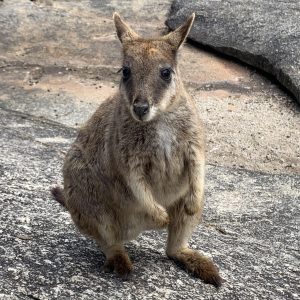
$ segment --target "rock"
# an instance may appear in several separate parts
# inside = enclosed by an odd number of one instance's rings
[[[99,104],[117,90],[120,76],[117,72],[121,67],[120,48],[111,16],[113,11],[119,11],[133,28],[143,35],[154,35],[158,32],[166,31],[163,24],[172,0],[135,1],[130,4],[126,1],[115,2],[94,0],[54,2],[54,7],[23,0],[19,1],[4,1],[0,11],[0,59],[0,102],[5,108],[52,120],[68,126],[78,127],[91,115]],[[298,104],[271,82],[250,69],[186,44],[182,49],[179,63],[183,81],[192,96],[198,101],[207,130],[208,138],[208,161],[225,166],[242,166],[247,169],[283,173],[300,173],[300,167],[300,129],[295,125],[299,122]],[[272,160],[266,161],[265,158],[272,150]],[[288,168],[282,163],[282,159],[287,162]],[[260,126],[263,118],[265,126]]]
[[[187,1],[175,0],[172,5],[169,18],[166,23],[172,30],[181,24],[185,18],[193,12],[196,12],[196,16],[195,23],[189,35],[190,39],[196,42],[213,48],[218,51],[237,58],[244,62],[271,74],[285,87],[294,95],[296,99],[300,102],[300,4],[299,0],[284,0],[280,1],[264,0],[252,0],[248,1],[238,0],[233,0],[223,1],[219,0],[211,1],[207,0],[197,1]]]
[[[113,274],[101,273],[100,268],[104,261],[104,257],[93,241],[77,232],[67,212],[50,197],[50,187],[61,181],[61,171],[64,154],[75,136],[74,129],[46,120],[42,120],[22,113],[0,108],[1,143],[0,154],[0,209],[1,213],[0,232],[0,299],[178,299],[296,299],[299,267],[298,252],[299,217],[300,175],[273,175],[215,166],[209,166],[207,172],[207,187],[204,223],[197,228],[190,243],[192,248],[197,249],[213,257],[218,266],[225,281],[222,287],[218,290],[187,274],[167,258],[164,252],[167,232],[145,232],[137,240],[127,243],[127,248],[134,264],[134,271],[129,281],[123,282]]]

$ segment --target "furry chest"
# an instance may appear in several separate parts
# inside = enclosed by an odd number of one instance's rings
[[[153,188],[162,185],[165,187],[171,185],[180,185],[185,178],[187,173],[187,166],[185,141],[181,141],[173,128],[164,124],[160,124],[156,127],[156,131],[151,141],[148,141],[148,147],[144,151],[140,153],[140,161],[143,166],[143,171],[148,182]]]
[[[161,151],[156,152],[156,156],[154,156],[144,164],[144,175],[149,186],[154,194],[157,201],[164,206],[168,206],[174,201],[183,196],[187,193],[188,189],[188,169],[184,153],[177,149],[172,148],[170,149],[161,149]]]

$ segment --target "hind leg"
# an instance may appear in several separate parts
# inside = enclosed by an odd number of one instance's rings
[[[131,272],[132,268],[131,262],[123,246],[122,227],[120,223],[120,219],[116,211],[109,206],[111,194],[108,192],[109,188],[106,183],[107,179],[103,176],[101,177],[97,176],[94,166],[90,165],[84,155],[85,152],[77,145],[73,145],[68,154],[66,160],[64,167],[64,185],[65,205],[69,212],[75,224],[81,232],[95,239],[107,258],[103,269],[114,271],[119,275],[125,277]]]
[[[99,219],[92,216],[86,216],[81,213],[72,210],[71,215],[74,222],[81,232],[95,239],[101,250],[105,255],[106,259],[104,264],[102,270],[106,272],[115,272],[119,276],[126,279],[133,268],[132,264],[128,255],[123,245],[123,243],[118,236],[116,223],[113,225],[111,218],[107,217]]]
[[[185,198],[181,201],[169,209],[169,213],[170,221],[168,229],[167,255],[186,270],[202,280],[206,283],[209,283],[219,287],[222,281],[217,268],[214,264],[208,257],[201,255],[198,251],[190,249],[188,246],[188,241],[190,238],[194,229],[200,221],[201,215],[201,210],[193,215],[187,214],[185,208]]]

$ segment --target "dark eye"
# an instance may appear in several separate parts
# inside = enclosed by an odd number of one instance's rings
[[[130,77],[131,73],[131,71],[129,67],[123,67],[122,71],[123,77],[124,79],[128,79]]]
[[[164,80],[169,81],[171,78],[171,69],[169,68],[165,68],[160,71],[161,76]]]

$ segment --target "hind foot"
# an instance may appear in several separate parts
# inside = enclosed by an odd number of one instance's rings
[[[131,261],[126,252],[121,251],[117,251],[113,255],[106,259],[106,260],[102,268],[103,272],[114,272],[123,279],[126,280],[133,269],[133,265],[132,265]]]
[[[171,259],[175,261],[178,265],[202,280],[205,283],[211,284],[218,288],[222,283],[222,279],[219,274],[218,270],[212,260],[196,251],[191,249],[183,249],[171,255],[168,255]]]

